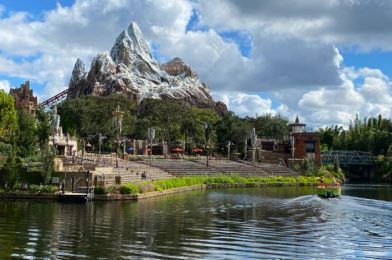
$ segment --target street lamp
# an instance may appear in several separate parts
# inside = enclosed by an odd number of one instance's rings
[[[255,151],[257,139],[257,135],[255,131],[255,130],[254,126],[252,129],[251,138],[252,155],[252,161],[255,162]]]
[[[147,136],[150,143],[150,166],[152,163],[152,149],[153,141],[155,137],[155,128],[153,127],[149,127],[151,128],[148,128],[147,132]]]
[[[112,112],[112,126],[116,136],[117,145],[116,154],[116,167],[118,167],[118,161],[120,142],[120,138],[122,130],[122,120],[124,112],[123,113],[120,109],[120,105],[118,103],[117,106],[116,110]]]
[[[57,149],[56,144],[57,146],[56,140],[57,130],[58,132],[60,121],[60,117],[57,113],[57,108],[55,105],[52,109],[51,121],[52,139],[52,143],[53,147],[52,147],[55,154],[57,154],[56,147]]]
[[[99,148],[98,162],[99,162],[101,158],[101,153],[102,141],[105,137],[106,139],[106,136],[104,136],[100,133],[99,132],[98,139],[98,147],[99,145],[98,150]]]
[[[230,161],[230,157],[231,143],[232,145],[231,141],[228,141],[228,146],[227,144],[228,152],[228,158]]]
[[[210,127],[208,123],[206,122],[204,126],[205,128],[205,141],[206,141],[205,145],[205,149],[207,154],[206,161],[206,167],[210,166],[209,165],[209,159],[208,155],[209,157],[209,152],[208,147],[210,135]]]

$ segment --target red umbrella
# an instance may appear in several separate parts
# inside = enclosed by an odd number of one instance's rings
[[[197,153],[201,153],[203,150],[199,148],[195,148],[191,150],[193,151],[191,152]]]
[[[183,149],[179,148],[175,148],[171,150],[173,151],[171,152],[177,152],[175,153],[179,152],[183,152]]]

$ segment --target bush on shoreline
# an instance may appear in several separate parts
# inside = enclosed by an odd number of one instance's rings
[[[182,177],[178,177],[170,179],[152,181],[150,180],[137,183],[129,183],[118,186],[107,186],[109,187],[99,186],[95,187],[95,194],[99,195],[108,194],[141,194],[156,191],[162,191],[175,188],[187,187],[195,185],[222,186],[251,186],[274,185],[278,184],[281,185],[317,185],[319,177],[313,176],[283,177],[282,176],[262,177],[255,176],[253,177],[245,177],[234,175],[227,176],[226,174],[221,176],[202,176]],[[0,192],[17,192],[40,193],[55,193],[59,191],[58,186],[48,185],[30,185],[27,190],[21,189],[19,185],[17,189],[9,190],[0,190]],[[326,178],[326,182],[330,182],[330,179]]]
[[[195,185],[215,185],[219,186],[236,185],[252,185],[256,186],[261,185],[285,184],[289,185],[291,184],[314,185],[318,184],[318,177],[312,176],[286,177],[253,177],[231,176],[194,176],[190,177],[184,177],[153,181],[147,181],[136,184],[128,184],[120,186],[120,194],[130,194],[145,193],[153,191],[161,191],[176,188],[187,187]]]
[[[27,189],[22,188],[20,184],[18,184],[13,188],[0,189],[0,192],[5,193],[3,192],[24,193],[46,193],[53,194],[59,191],[59,187],[54,185],[29,185],[27,188]]]

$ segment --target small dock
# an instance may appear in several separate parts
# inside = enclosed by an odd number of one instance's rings
[[[93,200],[94,198],[94,187],[80,187],[78,188],[77,188],[76,192],[63,192],[59,194],[58,195],[58,201],[61,202],[80,203],[85,203]]]
[[[66,193],[62,193],[58,195],[58,201],[61,202],[68,202],[81,203],[85,203],[91,201],[93,198],[94,197],[92,193],[76,193],[68,192]]]

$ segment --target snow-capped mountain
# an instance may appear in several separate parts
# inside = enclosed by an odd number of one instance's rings
[[[110,52],[98,54],[93,60],[89,71],[86,70],[83,62],[79,59],[76,61],[69,84],[68,98],[74,98],[83,95],[105,96],[114,93],[118,93],[126,95],[139,101],[145,98],[150,98],[181,99],[190,104],[205,108],[212,108],[220,114],[227,112],[226,105],[220,102],[215,102],[212,98],[206,84],[201,82],[195,72],[179,58],[175,58],[167,63],[160,65],[152,56],[148,46],[144,39],[141,31],[137,24],[132,22],[127,30],[121,32]]]

